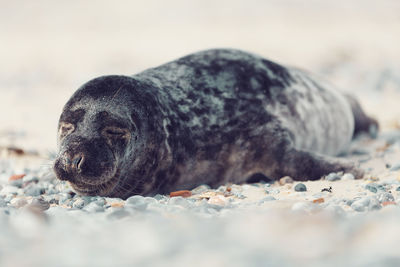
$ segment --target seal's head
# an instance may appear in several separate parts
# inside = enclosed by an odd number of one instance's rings
[[[147,126],[140,103],[140,92],[136,89],[141,86],[137,80],[126,76],[103,76],[90,81],[82,86],[70,99],[65,106],[60,118],[58,128],[58,143],[59,151],[54,164],[54,168],[57,178],[68,181],[77,192],[84,195],[96,195],[125,197],[135,191],[138,181],[132,181],[129,177],[128,172],[140,164],[141,155],[145,149],[146,138],[143,133]]]

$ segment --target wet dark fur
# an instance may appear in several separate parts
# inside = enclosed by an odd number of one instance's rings
[[[297,180],[313,180],[331,172],[352,172],[358,177],[363,174],[349,162],[321,155],[327,154],[332,156],[344,151],[354,133],[369,130],[371,126],[377,127],[377,123],[365,115],[354,98],[348,99],[325,88],[304,72],[287,68],[251,54],[236,50],[219,49],[201,52],[184,57],[156,68],[147,70],[134,76],[103,76],[90,81],[82,86],[71,98],[65,106],[59,122],[59,151],[54,167],[58,179],[69,181],[78,193],[92,195],[101,195],[125,198],[134,194],[146,194],[164,193],[180,189],[189,189],[204,183],[214,186],[227,182],[242,183],[249,179],[265,178],[276,179],[288,175]]]

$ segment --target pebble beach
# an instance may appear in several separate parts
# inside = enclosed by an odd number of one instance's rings
[[[46,0],[40,0],[35,4],[27,3],[23,7],[13,2],[0,11],[0,21],[5,27],[0,30],[5,38],[0,53],[6,64],[0,66],[0,266],[279,266],[400,266],[400,256],[397,246],[400,241],[400,120],[400,57],[396,46],[400,41],[399,4],[395,1],[339,1],[324,4],[314,1],[307,7],[304,1],[256,1],[250,8],[248,2],[231,1],[231,12],[224,9],[228,2],[214,3],[209,1],[193,6],[177,0],[171,1],[170,6],[153,1],[138,8],[128,0],[118,7],[100,0],[92,10],[90,4],[65,4],[61,6]],[[324,77],[344,91],[355,95],[369,114],[380,122],[380,130],[374,137],[360,136],[351,143],[347,153],[340,156],[358,164],[365,172],[363,179],[355,179],[351,173],[331,173],[316,181],[299,182],[283,176],[279,181],[264,181],[252,184],[227,184],[215,189],[205,185],[166,195],[156,195],[151,197],[133,196],[127,199],[77,195],[67,182],[57,181],[52,169],[52,161],[57,150],[56,137],[57,121],[64,103],[84,81],[103,74],[131,74],[189,53],[212,47],[234,47],[254,52],[282,63],[299,66]],[[151,12],[159,18],[158,22],[143,23]],[[67,22],[59,15],[61,9],[66,14]],[[178,10],[173,16],[164,10]],[[166,24],[160,28],[160,20]]]

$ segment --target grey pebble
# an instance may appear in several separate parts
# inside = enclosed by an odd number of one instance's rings
[[[280,190],[276,188],[268,188],[264,191],[268,194],[279,194],[280,192]]]
[[[94,201],[95,202],[91,202],[82,209],[91,213],[102,212],[104,211],[104,207],[103,206],[98,204],[98,203]]]
[[[373,210],[377,210],[381,209],[381,206],[377,198],[375,197],[365,197],[354,201],[351,205],[351,208],[356,211],[360,212],[368,210],[372,211]]]
[[[79,198],[77,199],[73,202],[72,207],[79,209],[82,209],[84,207],[85,203],[85,201],[83,199]]]
[[[0,196],[0,207],[6,207],[7,206],[7,202],[2,198]]]
[[[130,197],[126,200],[125,205],[128,207],[135,208],[133,209],[140,210],[144,210],[146,209],[148,204],[146,202],[144,197],[137,195]]]
[[[28,196],[38,196],[45,193],[45,189],[37,186],[33,184],[25,188],[24,189],[24,194]]]
[[[276,198],[272,196],[269,196],[265,197],[258,202],[259,205],[265,203],[263,202],[267,202],[276,200]]]
[[[307,190],[306,186],[302,183],[298,183],[294,188],[294,190],[298,192],[302,192],[307,191]]]
[[[396,191],[400,191],[400,186],[396,188]]]
[[[120,219],[126,217],[130,215],[130,213],[124,209],[120,208],[119,208],[115,210],[114,210],[110,213],[107,215],[108,220],[109,219]]]
[[[341,179],[341,176],[337,173],[332,173],[328,174],[325,178],[325,180],[330,181],[336,181]]]
[[[23,184],[24,183],[22,179],[16,179],[18,180],[13,180],[9,182],[9,184],[16,187],[21,188]]]
[[[400,170],[400,163],[399,163],[392,165],[392,167],[390,169],[390,171],[396,171]]]
[[[0,194],[4,195],[8,195],[12,194],[17,195],[19,190],[18,190],[19,188],[15,186],[9,185],[7,185],[3,187],[0,193]]]
[[[32,182],[36,183],[40,181],[39,180],[38,177],[37,177],[33,175],[28,174],[21,179],[21,181],[22,179],[24,183],[28,183]]]
[[[365,187],[365,188],[373,193],[377,193],[378,189],[377,191],[376,185],[371,183],[372,184],[367,184]]]
[[[50,205],[46,200],[41,197],[37,198],[32,199],[32,201],[30,205],[30,206],[39,208],[39,209],[43,211],[49,209]]]
[[[380,193],[378,196],[379,203],[380,202],[394,201],[394,198],[392,194],[387,192],[382,192],[384,193]]]
[[[70,194],[66,193],[60,193],[58,196],[58,198],[59,204],[63,204],[68,200],[72,198],[72,196]]]
[[[187,208],[193,205],[187,200],[187,199],[180,196],[179,197],[175,197],[171,198],[170,199],[168,202],[169,205],[174,205],[181,206]]]
[[[342,177],[342,180],[354,180],[355,178],[353,174],[349,173],[345,173]]]
[[[199,194],[204,192],[210,190],[210,186],[204,184],[199,186],[198,186],[190,191],[193,193],[194,194]]]
[[[10,202],[10,206],[11,205],[17,208],[20,208],[28,204],[27,200],[25,198],[15,197],[17,198],[13,198]]]

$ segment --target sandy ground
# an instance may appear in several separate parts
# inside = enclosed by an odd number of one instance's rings
[[[45,212],[48,224],[18,208],[9,215],[0,215],[0,225],[4,234],[0,238],[0,264],[8,266],[112,266],[136,264],[142,266],[161,266],[166,264],[202,266],[290,266],[301,264],[316,266],[398,266],[400,261],[397,251],[400,234],[397,221],[400,217],[399,200],[399,171],[392,167],[400,164],[400,107],[400,54],[397,47],[400,42],[400,5],[396,0],[374,1],[256,1],[148,1],[144,4],[137,1],[120,1],[112,4],[108,1],[62,2],[40,0],[32,2],[2,2],[0,13],[0,59],[0,149],[0,187],[7,187],[9,176],[51,166],[50,154],[56,152],[56,126],[63,104],[81,84],[94,77],[106,74],[132,74],[191,52],[214,47],[234,47],[254,52],[287,65],[300,66],[325,77],[345,91],[355,94],[368,112],[379,120],[382,130],[376,140],[362,138],[354,142],[347,157],[359,162],[367,174],[363,180],[350,180],[305,182],[307,192],[294,192],[295,183],[279,184],[233,185],[245,198],[232,198],[233,207],[228,208],[225,201],[214,198],[215,205],[221,205],[205,219],[202,212],[195,212],[189,204],[163,203],[152,214],[136,210],[122,220],[106,220],[99,214],[60,211],[55,208]],[[372,196],[379,200],[379,208],[359,210],[352,203]],[[365,189],[368,184],[385,185],[385,191],[374,193]],[[10,151],[10,147],[24,149],[23,155]],[[389,192],[394,199],[381,199]],[[320,192],[330,186],[333,192]],[[16,207],[9,203],[4,209]]]

